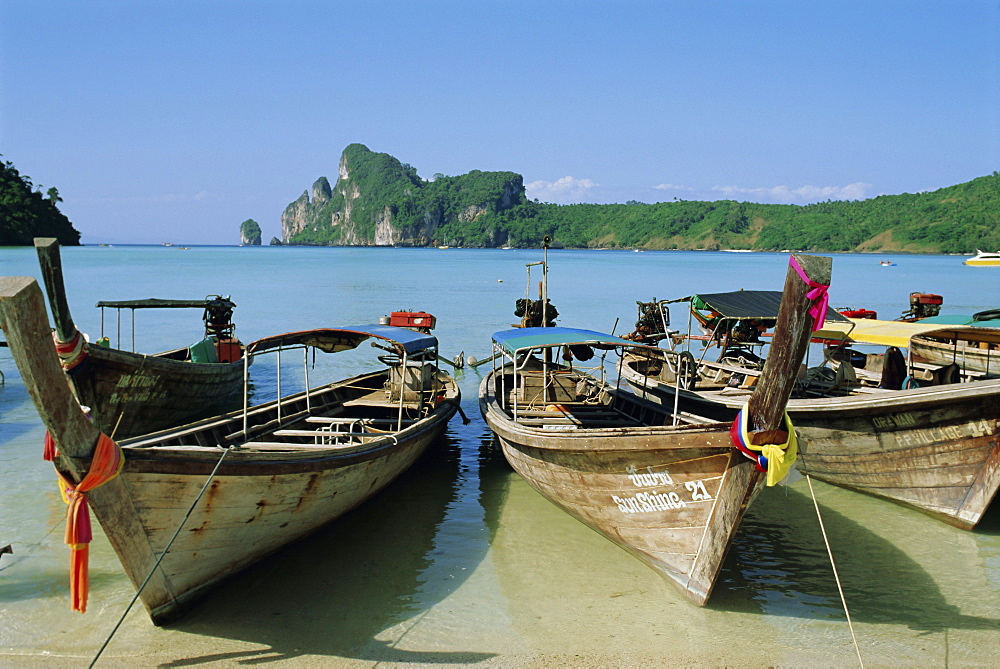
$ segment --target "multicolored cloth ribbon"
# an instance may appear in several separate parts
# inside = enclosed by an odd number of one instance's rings
[[[64,542],[71,547],[70,566],[70,586],[72,610],[84,613],[86,609],[89,592],[89,544],[92,539],[92,529],[86,493],[109,481],[119,474],[124,464],[124,455],[119,446],[106,435],[101,434],[96,445],[89,470],[79,484],[74,484],[58,474],[61,495],[67,506],[67,521]],[[46,450],[52,442],[51,437],[46,433]]]
[[[734,446],[755,463],[757,470],[767,474],[766,481],[766,486],[774,486],[784,478],[793,466],[797,456],[797,440],[791,420],[786,412],[784,416],[785,427],[788,435],[787,441],[781,444],[752,445],[750,438],[747,419],[748,413],[745,406],[737,415],[730,429],[730,435]]]
[[[78,329],[70,341],[64,342],[59,339],[57,333],[53,331],[53,338],[58,356],[63,370],[70,373],[83,362],[87,355],[88,351],[88,345],[82,333]]]
[[[809,313],[813,318],[813,322],[812,331],[815,332],[823,327],[828,307],[829,298],[828,293],[829,285],[820,284],[810,279],[792,254],[789,258],[789,264],[796,272],[799,276],[811,289],[807,294],[807,298],[813,301],[813,306],[809,309]]]

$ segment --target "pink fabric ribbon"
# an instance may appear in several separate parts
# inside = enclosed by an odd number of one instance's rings
[[[807,294],[807,298],[813,301],[813,306],[809,309],[809,313],[813,318],[813,322],[812,331],[814,332],[822,328],[824,324],[829,300],[828,292],[829,285],[820,284],[811,280],[806,274],[793,255],[789,259],[789,264],[796,272],[800,277],[811,289]]]

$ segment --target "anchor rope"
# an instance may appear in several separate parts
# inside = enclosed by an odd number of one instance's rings
[[[857,653],[859,664],[863,669],[864,664],[848,607],[827,535],[813,487],[811,476],[807,473],[804,474],[807,481],[816,512],[817,517],[830,562],[847,620],[856,653]]]
[[[156,571],[191,514],[216,474],[224,459],[231,449],[225,448],[220,458],[172,536],[142,583],[137,589],[136,593],[107,637],[88,666],[90,669],[94,666],[109,643],[120,627],[129,612]]]

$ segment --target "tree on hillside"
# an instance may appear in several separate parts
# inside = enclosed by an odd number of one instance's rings
[[[68,218],[58,210],[57,203],[63,201],[54,187],[48,189],[48,198],[43,197],[41,193],[35,190],[30,178],[20,174],[11,161],[0,163],[0,245],[31,245],[36,236],[55,237],[63,246],[79,245],[80,233],[74,229]]]

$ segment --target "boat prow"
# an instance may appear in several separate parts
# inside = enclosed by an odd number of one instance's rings
[[[607,352],[650,348],[629,340],[592,331],[550,326],[517,328],[493,334],[493,352],[505,362],[497,363],[480,385],[480,409],[512,467],[539,493],[661,574],[697,606],[708,602],[726,555],[748,507],[763,485],[765,468],[733,446],[731,421],[721,422],[688,413],[677,413],[603,381],[602,367],[589,374],[583,361],[600,358]],[[789,270],[798,286],[785,289],[791,297],[780,321],[782,353],[768,370],[746,411],[752,422],[749,452],[771,443],[778,453],[793,452],[784,416],[784,406],[809,339],[807,286]],[[825,286],[829,281],[830,258],[802,257],[810,278]],[[782,458],[775,455],[770,474],[779,479]]]
[[[125,461],[117,475],[87,492],[87,500],[154,623],[163,624],[180,616],[201,596],[242,569],[328,523],[367,500],[405,471],[445,429],[461,398],[456,382],[437,368],[437,338],[403,328],[375,325],[282,334],[249,344],[248,355],[301,349],[303,357],[292,364],[305,371],[305,391],[281,394],[276,400],[113,444]],[[71,484],[79,482],[91,467],[97,443],[108,444],[71,394],[53,349],[40,289],[31,277],[0,277],[0,321],[24,382],[58,450],[54,463],[61,476]],[[379,343],[385,368],[310,388],[307,355],[316,349],[329,353],[350,350],[369,340]]]

